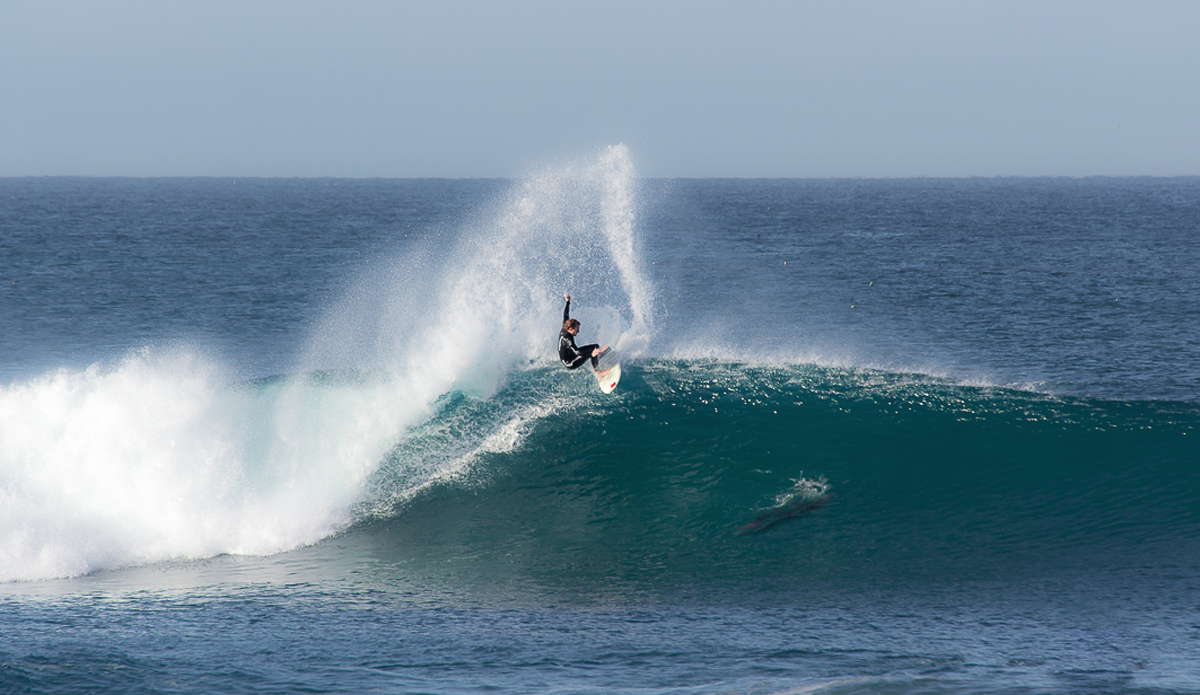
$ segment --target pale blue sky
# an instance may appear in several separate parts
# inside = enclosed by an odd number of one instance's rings
[[[629,146],[642,176],[791,176],[1200,175],[1200,1],[1075,2],[689,1],[336,2],[211,0],[200,2],[3,0],[0,4],[0,175],[170,175],[412,177],[516,176],[553,158],[582,156],[619,141]]]

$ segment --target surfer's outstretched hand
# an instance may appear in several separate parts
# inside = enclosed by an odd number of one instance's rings
[[[570,299],[570,297],[569,293],[564,293],[564,296],[567,301],[571,300]]]

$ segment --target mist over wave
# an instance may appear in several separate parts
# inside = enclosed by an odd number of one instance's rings
[[[116,364],[53,372],[0,390],[0,582],[69,576],[117,566],[226,553],[273,553],[315,542],[354,522],[354,506],[386,456],[452,392],[494,395],[515,368],[526,368],[552,354],[564,291],[574,293],[578,315],[592,334],[635,355],[649,343],[654,309],[653,290],[641,270],[634,229],[633,168],[627,149],[616,145],[586,163],[556,167],[519,182],[488,209],[454,229],[441,229],[424,247],[390,259],[365,272],[317,328],[291,376],[233,384],[225,366],[188,349],[139,351]],[[409,461],[413,469],[398,477],[402,489],[388,488],[388,500],[464,468],[474,450],[511,446],[519,435],[521,416],[511,414],[455,432],[462,455]],[[531,404],[532,415],[554,406]]]
[[[559,167],[517,182],[510,192],[458,228],[438,231],[419,250],[366,272],[318,329],[303,360],[303,368],[381,367],[430,373],[434,392],[441,393],[447,384],[462,381],[489,391],[514,365],[552,355],[562,309],[562,293],[573,292],[576,312],[592,334],[634,355],[646,347],[651,333],[655,308],[653,290],[641,266],[635,229],[634,173],[627,148],[618,145],[607,149],[593,162]]]

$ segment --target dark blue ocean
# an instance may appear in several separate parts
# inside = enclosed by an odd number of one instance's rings
[[[507,180],[0,178],[0,693],[885,693],[1200,693],[1200,179],[643,180],[623,146]],[[567,291],[582,341],[614,344],[623,358],[624,379],[610,396],[584,371],[566,372],[553,354]]]

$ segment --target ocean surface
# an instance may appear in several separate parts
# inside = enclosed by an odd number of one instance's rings
[[[637,177],[634,155],[619,146],[507,180],[7,178],[0,189],[0,693],[1005,693],[1200,693],[1200,179],[645,180]],[[585,370],[566,372],[553,355],[567,291],[582,343],[612,343],[623,357],[624,379],[607,397]]]

